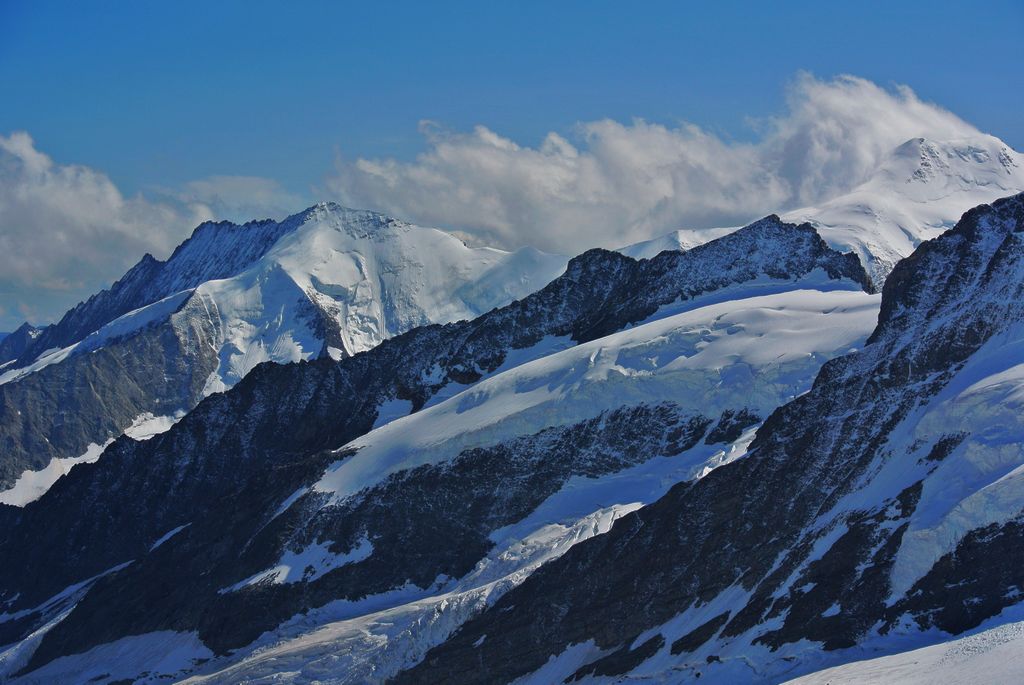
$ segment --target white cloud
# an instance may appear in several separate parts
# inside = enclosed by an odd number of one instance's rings
[[[411,163],[392,159],[363,159],[339,163],[327,187],[349,205],[374,208],[430,225],[440,225],[472,232],[510,248],[526,244],[571,254],[596,245],[617,246],[684,227],[696,228],[740,224],[753,218],[825,200],[861,183],[891,149],[914,136],[948,139],[979,135],[976,129],[940,107],[920,100],[905,86],[889,91],[865,80],[845,75],[825,82],[802,74],[791,87],[784,116],[759,122],[760,139],[753,143],[728,142],[689,123],[672,128],[639,120],[626,124],[608,120],[579,124],[576,143],[551,132],[537,148],[521,146],[480,125],[468,133],[447,133],[427,121],[423,127],[429,148]]]
[[[207,209],[150,202],[140,196],[126,198],[106,175],[84,166],[58,164],[37,149],[28,133],[18,132],[0,138],[0,290],[6,306],[5,328],[17,319],[46,320],[59,316],[64,309],[111,281],[148,251],[158,255],[165,254],[199,222],[209,217]]]
[[[229,176],[219,175],[189,182],[179,191],[164,191],[184,204],[205,206],[216,218],[239,222],[263,218],[280,220],[312,204],[311,200],[287,191],[276,181],[268,178],[248,176]]]
[[[26,319],[38,324],[59,318],[67,309],[118,278],[147,252],[163,259],[203,221],[210,219],[245,219],[282,216],[298,211],[308,203],[284,191],[276,182],[261,178],[220,176],[187,183],[181,190],[158,189],[153,196],[126,197],[104,173],[85,166],[59,164],[37,149],[29,133],[18,132],[0,137],[0,330],[8,330]]]
[[[784,115],[756,123],[761,136],[753,143],[732,143],[689,123],[672,128],[639,120],[627,124],[606,120],[580,124],[571,141],[551,132],[538,147],[522,146],[480,125],[471,132],[452,133],[426,121],[423,126],[428,150],[414,160],[364,159],[339,164],[322,194],[352,206],[379,209],[405,219],[460,230],[482,242],[513,247],[529,244],[570,255],[595,245],[618,246],[684,227],[737,225],[765,214],[816,203],[857,185],[895,146],[916,135],[945,140],[979,135],[977,130],[944,109],[920,100],[905,86],[888,91],[862,79],[845,76],[825,82],[804,74],[793,83]],[[310,204],[269,179],[239,176],[216,176],[127,198],[103,172],[84,166],[59,164],[37,149],[27,132],[0,136],[0,331],[23,321],[47,322],[119,276],[147,251],[164,258],[203,219],[279,218]]]

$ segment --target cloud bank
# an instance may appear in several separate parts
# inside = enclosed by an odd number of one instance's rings
[[[276,182],[261,178],[220,176],[188,183],[180,190],[157,190],[155,200],[141,195],[126,197],[104,173],[85,166],[59,164],[37,149],[29,133],[17,132],[0,138],[0,330],[9,330],[22,321],[45,322],[58,318],[65,310],[116,279],[147,252],[159,258],[165,257],[201,222],[209,219],[279,217],[302,208],[304,200],[284,192]]]
[[[686,122],[674,128],[638,120],[628,124],[605,120],[579,124],[573,142],[550,132],[538,147],[522,146],[480,125],[470,132],[447,132],[426,121],[422,126],[428,149],[412,161],[365,159],[338,163],[326,186],[346,204],[377,209],[421,223],[449,227],[480,236],[486,242],[512,248],[528,244],[570,254],[598,245],[620,246],[677,229],[737,225],[761,216],[820,202],[861,184],[893,148],[916,136],[945,140],[980,135],[979,131],[948,111],[919,99],[907,86],[887,90],[863,79],[845,75],[825,82],[806,74],[799,76],[788,92],[786,112],[780,117],[754,122],[760,137],[753,143],[730,142]]]
[[[227,176],[219,175],[188,182],[179,191],[167,190],[163,193],[188,206],[200,206],[218,219],[224,219],[240,223],[255,219],[268,218],[278,220],[295,213],[313,203],[310,199],[287,191],[276,181],[268,178],[248,176]]]
[[[115,278],[145,253],[166,254],[190,229],[210,215],[201,207],[179,207],[135,197],[125,197],[105,174],[84,166],[58,164],[37,149],[28,133],[18,132],[0,139],[0,290],[3,321],[10,323],[18,319],[43,320],[55,317],[79,295],[83,297]]]
[[[450,132],[426,121],[422,126],[428,149],[414,160],[366,159],[338,163],[317,195],[356,207],[377,209],[421,224],[447,227],[482,243],[512,248],[527,245],[571,255],[596,245],[616,247],[667,233],[673,229],[739,225],[763,215],[816,204],[862,183],[894,147],[916,136],[947,140],[981,135],[978,130],[942,108],[919,99],[908,87],[886,89],[851,75],[823,81],[802,74],[790,88],[784,114],[752,123],[759,136],[752,142],[731,142],[687,122],[673,127],[637,120],[628,124],[607,120],[579,124],[570,139],[551,132],[536,148],[521,145],[480,125],[469,132]],[[37,324],[57,318],[68,308],[117,278],[147,251],[162,259],[205,219],[281,218],[310,204],[310,199],[287,192],[274,180],[243,176],[214,176],[171,189],[154,187],[145,195],[125,196],[103,172],[84,166],[59,164],[38,149],[27,132],[0,136],[0,331],[27,319]]]

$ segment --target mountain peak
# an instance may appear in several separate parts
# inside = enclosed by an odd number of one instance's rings
[[[947,141],[938,141],[920,137],[911,139],[897,147],[880,167],[876,175],[881,183],[891,184],[896,192],[908,195],[919,201],[932,198],[916,196],[922,191],[905,188],[909,184],[951,186],[951,190],[964,189],[974,186],[988,187],[993,185],[1003,190],[1015,190],[1024,178],[1021,155],[997,138],[986,135]]]
[[[849,192],[818,205],[787,212],[786,220],[811,223],[831,246],[844,251],[853,250],[865,265],[876,283],[882,283],[899,260],[910,255],[921,242],[935,238],[953,226],[964,212],[973,207],[1024,191],[1024,156],[994,136],[979,135],[968,138],[939,141],[921,137],[910,139],[893,149],[866,181]]]
[[[337,230],[347,233],[355,238],[368,239],[389,228],[408,228],[410,224],[372,210],[355,209],[344,206],[332,201],[324,201],[311,206],[293,217],[289,217],[285,222],[296,220],[301,224],[317,223],[326,225]]]

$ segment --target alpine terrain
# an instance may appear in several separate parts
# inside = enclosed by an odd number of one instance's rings
[[[164,263],[147,256],[118,281],[44,328],[25,324],[0,344],[0,683],[782,683],[932,682],[955,673],[1011,682],[1024,673],[1019,656],[1024,610],[1024,158],[993,137],[952,141],[909,140],[894,150],[862,186],[818,206],[761,218],[742,227],[677,233],[615,251],[595,248],[569,259],[526,248],[514,252],[469,247],[449,233],[326,202],[279,222],[203,223]]]
[[[470,318],[538,289],[564,269],[565,259],[526,248],[514,253],[486,248],[471,249],[450,234],[409,224],[371,212],[353,211],[327,202],[279,222],[261,221],[240,225],[224,222],[203,224],[163,263],[147,255],[114,285],[67,312],[59,322],[41,329],[25,325],[0,342],[0,502],[19,506],[35,498],[75,463],[96,459],[106,445],[122,432],[141,437],[165,429],[204,397],[232,386],[262,361],[290,362],[320,357],[342,358],[373,347],[384,339],[420,325]]]

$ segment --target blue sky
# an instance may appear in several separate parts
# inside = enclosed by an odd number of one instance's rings
[[[65,2],[0,0],[0,331],[26,320],[44,323],[118,277],[147,251],[164,258],[202,219],[280,217],[326,198],[461,232],[472,239],[509,249],[527,244],[569,255],[595,245],[615,246],[685,227],[726,226],[822,200],[857,185],[896,145],[914,136],[948,139],[991,133],[1024,150],[1024,4],[1020,0],[984,2],[738,3],[480,2]]]
[[[0,4],[0,80],[5,103],[0,109],[0,131],[29,130],[40,148],[57,159],[101,168],[126,192],[218,174],[266,176],[300,193],[319,182],[336,155],[410,157],[424,147],[416,123],[426,118],[460,130],[480,123],[523,144],[535,144],[549,131],[568,132],[576,121],[641,118],[670,124],[682,118],[736,139],[752,135],[746,118],[770,115],[782,106],[785,85],[801,69],[823,77],[849,72],[883,85],[903,83],[1019,149],[1024,148],[1024,2],[753,3],[611,2],[436,3],[118,2],[4,2]]]

